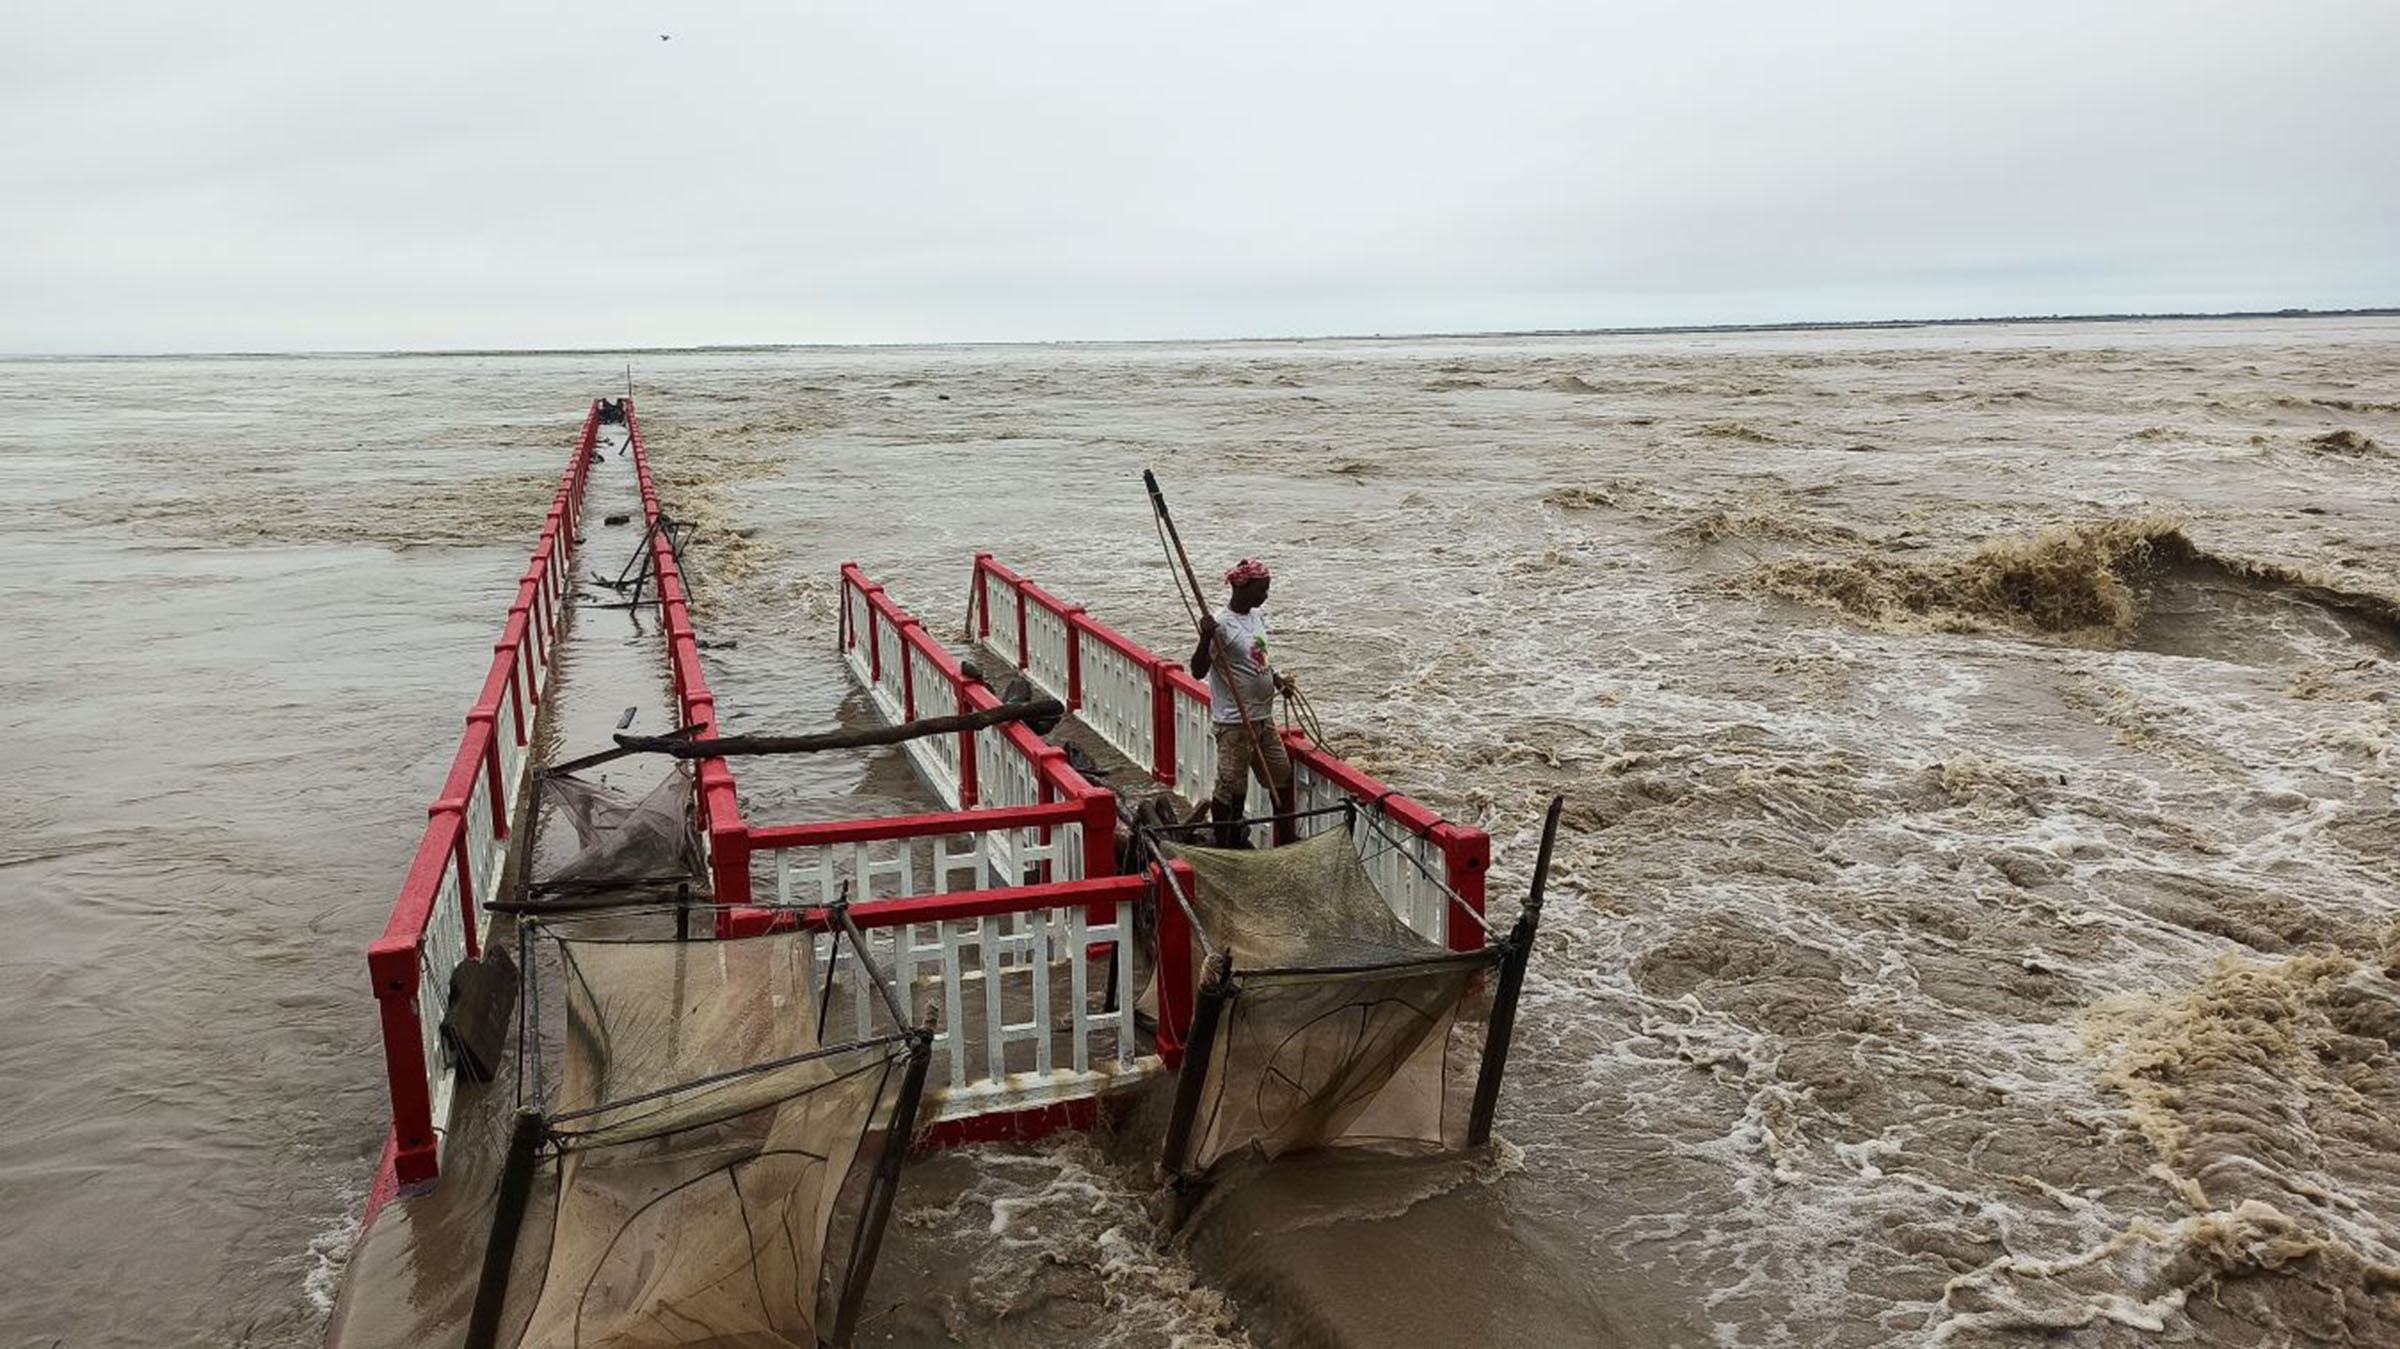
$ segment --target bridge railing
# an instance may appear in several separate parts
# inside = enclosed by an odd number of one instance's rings
[[[455,1076],[439,1027],[448,1006],[450,980],[459,962],[481,951],[484,906],[498,893],[525,793],[538,713],[550,681],[561,619],[574,591],[575,538],[599,416],[593,404],[516,593],[458,748],[386,927],[369,947],[368,966],[380,1016],[393,1124],[387,1147],[391,1173],[402,1186],[420,1186],[438,1176],[441,1139],[447,1130]]]
[[[689,592],[651,469],[646,444],[630,395],[624,401],[626,422],[644,516],[658,612],[666,635],[669,672],[681,724],[699,726],[694,738],[711,739],[718,737],[716,697],[708,684],[689,607]],[[746,825],[739,809],[733,773],[723,759],[700,759],[694,775],[694,816],[717,902],[730,907],[746,903],[751,894],[751,858]],[[731,907],[717,909],[719,936],[731,935]]]
[[[997,884],[1096,878],[1114,873],[1115,797],[1069,767],[1063,750],[1047,744],[1021,723],[1009,723],[974,731],[906,741],[914,767],[945,805],[954,810],[1010,809],[1065,804],[1075,807],[1035,845],[1007,850],[988,840],[986,856]],[[988,710],[1000,702],[986,682],[971,677],[924,625],[853,564],[842,568],[840,653],[882,717],[893,724]]]
[[[847,848],[885,854],[869,865],[876,898],[849,897],[849,916],[866,942],[865,956],[889,976],[911,1015],[935,1028],[927,1110],[940,1142],[1031,1136],[1065,1125],[1088,1124],[1099,1097],[1123,1089],[1175,1061],[1145,1040],[1133,1014],[1139,974],[1133,918],[1138,908],[1159,903],[1157,877],[1138,875],[962,890],[938,889],[943,878],[973,874],[982,850],[972,837],[985,831],[1014,832],[1038,825],[1058,808],[994,809],[884,820],[760,828],[753,840],[779,855]],[[831,1039],[891,1031],[890,1012],[851,952],[835,953],[830,933],[818,937],[823,1034]],[[797,864],[777,869],[779,895],[804,909],[834,881],[825,871]],[[952,862],[917,873],[901,862],[920,841]],[[1166,1017],[1179,1025],[1189,1017],[1188,1001],[1171,997]],[[884,894],[925,879],[937,882],[930,893]],[[1181,951],[1191,940],[1178,920],[1173,933]],[[822,910],[802,921],[824,934]]]

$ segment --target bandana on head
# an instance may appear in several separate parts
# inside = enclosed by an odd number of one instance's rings
[[[1248,582],[1271,579],[1269,569],[1262,561],[1252,558],[1244,558],[1225,574],[1225,582],[1230,587],[1238,587]]]

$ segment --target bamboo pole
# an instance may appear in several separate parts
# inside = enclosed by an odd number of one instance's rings
[[[1065,709],[1058,700],[1045,698],[1025,703],[1002,704],[982,711],[856,731],[836,731],[797,736],[736,736],[697,740],[669,736],[638,736],[619,734],[613,737],[620,749],[629,753],[658,753],[685,760],[813,752],[887,745],[936,735],[975,731],[1006,723],[1064,716]]]

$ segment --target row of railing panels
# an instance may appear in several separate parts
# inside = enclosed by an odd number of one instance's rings
[[[538,717],[550,680],[560,628],[574,596],[575,540],[600,413],[593,404],[510,607],[486,677],[390,918],[369,951],[369,973],[379,1008],[393,1116],[381,1184],[413,1185],[433,1179],[454,1093],[455,1072],[440,1034],[452,973],[462,960],[482,950],[484,906],[495,897],[503,880],[527,785]]]

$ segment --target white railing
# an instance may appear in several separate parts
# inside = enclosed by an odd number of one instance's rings
[[[1077,715],[1105,741],[1137,767],[1150,772],[1157,758],[1153,669],[1092,630],[1079,625],[1076,630],[1081,702]]]
[[[953,850],[950,837],[875,839],[811,846],[790,846],[774,848],[772,866],[777,904],[783,905],[826,905],[840,901],[867,902],[986,888],[986,852],[979,833],[967,832],[965,848]],[[930,887],[920,885],[920,876],[930,881]]]
[[[874,617],[874,670],[872,684],[873,695],[888,719],[901,724],[911,719],[906,714],[904,680],[906,642],[903,628],[886,614],[879,612]]]
[[[1017,628],[1019,599],[1015,589],[1004,580],[979,566],[975,572],[972,600],[977,615],[981,617],[980,630],[989,633],[985,643],[1001,653],[1012,668],[1019,665]]]
[[[418,981],[414,999],[423,1060],[429,1070],[430,1117],[437,1139],[446,1141],[456,1078],[449,1050],[439,1031],[448,1010],[451,974],[466,957],[465,924],[461,910],[457,868],[445,868],[441,885],[436,889],[430,918],[417,952]]]
[[[1187,800],[1200,804],[1212,798],[1219,769],[1215,722],[1207,699],[1196,698],[1179,688],[1171,693],[1174,710],[1177,751],[1175,790]],[[1248,774],[1243,810],[1246,816],[1261,817],[1274,814],[1276,807],[1272,797],[1259,781],[1255,769]],[[1254,715],[1267,718],[1268,712],[1258,711]]]
[[[1067,619],[1058,612],[1040,603],[1027,603],[1025,614],[1027,660],[1024,668],[1027,676],[1039,690],[1073,707],[1073,695],[1070,665],[1070,636]]]
[[[875,612],[864,589],[844,583],[840,588],[845,619],[842,655],[864,686],[869,682],[865,672],[867,668],[867,636]]]
[[[1028,757],[1005,725],[976,731],[978,806],[987,809],[1003,809],[1044,804],[1040,767]],[[1054,826],[1046,843],[1037,837],[1012,843],[1000,832],[986,837],[987,856],[998,884],[1018,885],[1041,879],[1033,870],[1041,864],[1050,864],[1054,879],[1082,879],[1082,829],[1078,823]]]
[[[1127,919],[1137,898],[1110,895],[1143,884],[1131,879],[1100,882],[1101,890],[1071,895],[1068,902],[970,917],[896,921],[869,906],[852,910],[873,961],[890,976],[906,1008],[933,1011],[935,1061],[929,1076],[929,1116],[934,1122],[1032,1109],[1097,1096],[1159,1069],[1157,1056],[1142,1053],[1134,1015],[1133,935]],[[833,968],[826,1032],[830,1036],[888,1030],[890,1016],[847,948]],[[830,936],[819,936],[818,970],[833,960]]]
[[[952,810],[962,807],[963,799],[958,738],[955,734],[921,738],[904,743],[917,772]],[[960,704],[958,691],[942,668],[916,643],[906,643],[903,650],[913,690],[916,720],[955,716],[966,710]]]
[[[931,834],[911,826],[940,817],[894,817],[889,824],[905,833],[809,842],[812,826],[753,830],[754,847],[771,849],[776,904],[787,906],[829,905],[838,901],[872,902],[1013,885],[1042,862],[1065,866],[1068,831],[1080,831],[1069,806],[1048,809],[1039,823],[994,827],[973,817],[994,812],[952,812],[949,828]],[[1049,843],[1040,838],[1046,829],[1055,835]],[[813,827],[817,833],[837,832],[826,827]]]
[[[1083,803],[1065,801],[878,819],[752,827],[750,846],[771,852],[776,904],[787,912],[846,903],[876,966],[889,973],[912,1016],[932,1008],[935,1029],[934,1120],[1016,1111],[1090,1097],[1159,1067],[1155,1055],[1142,1056],[1134,1022],[1131,906],[1151,898],[1145,877],[1014,884],[1042,861],[1071,870]],[[835,953],[832,922],[813,918],[828,1039],[889,1031],[890,1014],[851,949]]]

